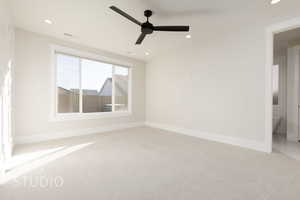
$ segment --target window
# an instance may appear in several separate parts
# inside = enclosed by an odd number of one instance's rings
[[[112,105],[112,99],[113,89],[112,85],[113,69],[114,67],[110,64],[101,63],[96,61],[86,60],[88,59],[82,59],[82,113],[105,112],[113,112]]]
[[[59,52],[55,52],[56,70],[56,114],[75,114],[108,113],[114,113],[129,112],[129,85],[130,69],[124,66],[111,64],[109,63],[83,57],[75,56]]]
[[[58,113],[78,113],[79,111],[80,89],[80,60],[81,59],[73,57],[59,54],[57,56],[57,81],[58,109]]]
[[[124,68],[125,67],[116,66],[114,70],[114,82],[115,88],[115,111],[126,111],[128,108],[128,69]]]

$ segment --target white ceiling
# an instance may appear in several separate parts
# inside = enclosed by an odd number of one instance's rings
[[[142,2],[145,2],[147,6],[151,8],[156,11],[159,16],[168,17],[180,16],[195,15],[204,15],[215,14],[225,12],[230,12],[234,11],[238,9],[245,8],[258,5],[256,4],[263,1],[261,0],[253,0],[249,1],[243,0],[190,0],[180,0],[176,1],[172,0],[142,0]]]
[[[196,38],[205,34],[209,35],[212,30],[207,30],[211,28],[217,30],[221,26],[234,25],[234,21],[242,20],[241,16],[246,14],[259,16],[259,13],[269,13],[271,9],[277,9],[270,6],[270,0],[11,0],[13,15],[16,26],[23,29],[52,36],[66,40],[70,40],[77,43],[143,60],[148,60],[155,56],[167,51],[171,48],[179,47],[186,43],[192,43]],[[192,39],[188,40],[185,37],[186,33],[171,33],[163,32],[155,33],[146,38],[141,46],[136,46],[135,42],[140,33],[140,28],[136,25],[109,9],[111,5],[117,6],[139,20],[144,21],[143,11],[150,8],[154,11],[154,15],[150,21],[156,25],[191,25],[191,29]],[[45,18],[53,21],[52,26],[44,23]],[[64,33],[71,33],[74,37],[71,39],[65,36]],[[150,51],[150,56],[145,56],[146,51]],[[232,15],[226,22],[225,16]],[[298,2],[300,0],[287,0],[289,1]],[[134,51],[134,55],[127,54]],[[248,17],[249,22],[252,18]],[[214,26],[211,25],[214,20]]]

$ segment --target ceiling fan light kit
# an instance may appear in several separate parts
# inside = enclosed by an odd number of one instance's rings
[[[152,16],[153,12],[150,10],[145,10],[144,12],[144,16],[147,17],[147,21],[143,23],[140,22],[131,16],[126,13],[115,6],[111,6],[110,9],[111,9],[129,20],[138,25],[141,27],[141,33],[135,44],[138,45],[139,45],[142,43],[146,36],[153,33],[153,31],[162,31],[181,32],[189,32],[189,26],[155,26],[149,22],[149,18]]]

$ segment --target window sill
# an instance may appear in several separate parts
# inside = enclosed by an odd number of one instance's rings
[[[132,115],[132,113],[128,111],[121,111],[119,112],[115,112],[97,113],[75,113],[57,114],[55,115],[50,118],[50,121],[68,121],[85,120],[89,120],[106,118],[110,118],[125,117]]]

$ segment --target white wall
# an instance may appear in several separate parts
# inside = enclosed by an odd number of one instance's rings
[[[27,142],[32,140],[29,138],[43,139],[53,135],[72,134],[69,132],[84,132],[87,130],[99,129],[131,122],[143,122],[145,118],[145,68],[144,63],[135,60],[94,49],[80,46],[69,42],[65,42],[41,35],[25,31],[20,29],[16,29],[16,43],[15,47],[16,67],[15,73],[16,77],[16,93],[15,102],[16,112],[15,116],[16,124],[16,129],[15,134],[17,142]],[[69,47],[92,53],[100,54],[105,56],[109,56],[115,59],[119,59],[125,62],[130,62],[134,64],[132,72],[133,81],[132,96],[132,116],[128,117],[108,118],[95,119],[91,120],[59,121],[61,122],[50,121],[51,105],[53,98],[51,95],[51,71],[50,44],[55,44]]]
[[[300,16],[299,11],[294,6],[299,6],[299,0],[298,1],[284,2],[279,6],[271,7],[268,12],[257,9],[247,13],[237,12],[220,17],[210,16],[211,20],[206,19],[210,17],[201,16],[187,19],[172,19],[178,23],[189,22],[192,26],[192,39],[179,47],[174,48],[149,63],[146,68],[146,119],[149,124],[168,129],[179,130],[188,134],[201,137],[211,138],[261,150],[265,142],[265,79],[266,51],[266,28],[271,25],[292,18]]]
[[[7,0],[0,0],[0,83],[2,84],[6,73],[8,70],[8,63],[11,59],[12,61],[13,53],[14,30],[13,28],[12,21],[10,15],[10,11]]]
[[[8,154],[10,153],[12,148],[11,144],[9,140],[11,139],[9,134],[10,134],[11,127],[7,127],[11,123],[10,119],[7,119],[7,116],[10,116],[11,114],[10,110],[6,108],[3,110],[3,89],[5,77],[9,71],[9,67],[10,63],[13,64],[14,39],[14,31],[10,14],[10,10],[8,5],[8,1],[4,0],[0,0],[0,108],[0,120],[1,118],[0,125],[0,181],[3,174],[2,167],[2,163],[4,155],[4,145],[5,143],[6,150]],[[3,137],[5,133],[6,137]]]

